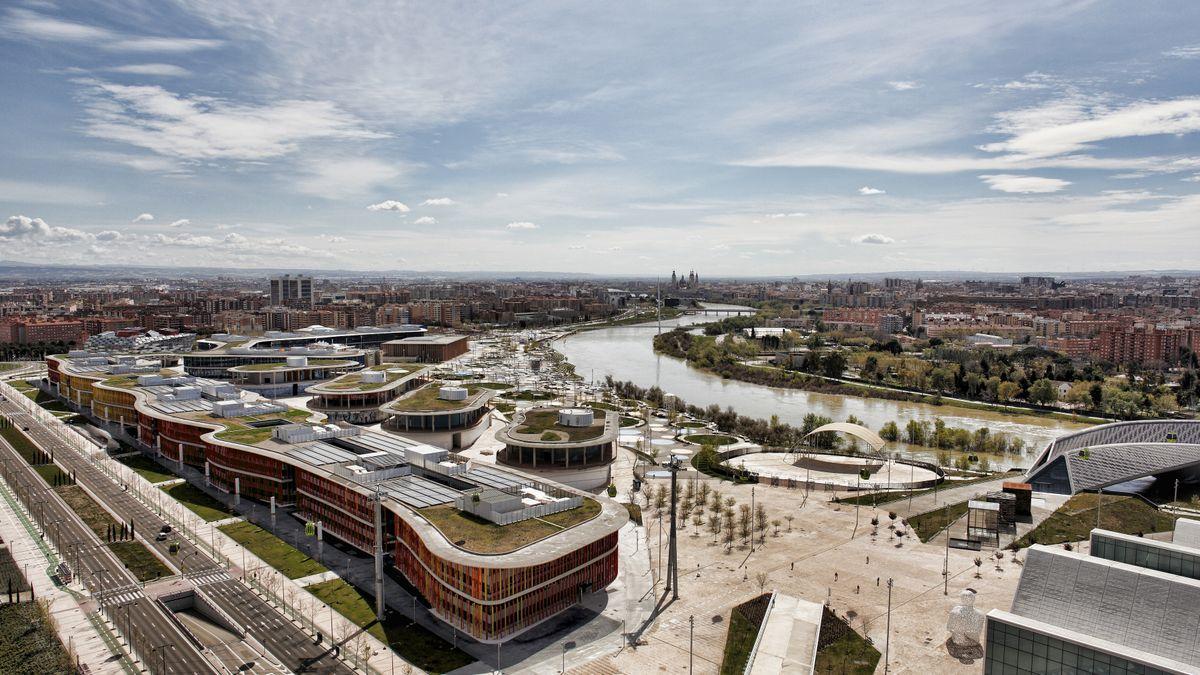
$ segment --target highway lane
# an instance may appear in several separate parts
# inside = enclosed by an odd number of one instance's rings
[[[155,548],[169,558],[189,578],[212,578],[207,583],[202,580],[196,587],[213,600],[214,604],[241,625],[285,667],[297,673],[350,673],[355,672],[334,656],[327,639],[317,646],[304,631],[239,581],[233,580],[219,563],[182,536],[176,536],[162,542],[153,541],[153,536],[166,522],[123,486],[112,481],[102,470],[65,443],[30,414],[23,411],[12,401],[0,402],[0,412],[20,417],[23,425],[30,427],[27,435],[45,450],[54,449],[55,459],[63,466],[75,472],[79,482],[84,484],[115,513],[135,524],[135,531],[145,536],[144,543]],[[177,541],[179,545],[178,555],[170,556],[169,541]]]
[[[0,467],[6,482],[18,496],[62,555],[67,558],[73,571],[91,591],[102,612],[111,618],[127,641],[131,641],[150,671],[156,673],[213,673],[217,672],[167,615],[165,609],[146,596],[135,578],[68,505],[36,473],[7,442],[0,440]]]

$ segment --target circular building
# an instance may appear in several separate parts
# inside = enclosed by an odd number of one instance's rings
[[[278,361],[236,366],[228,369],[231,383],[240,388],[251,391],[270,398],[277,398],[302,395],[311,386],[323,381],[362,368],[361,364],[353,360],[344,359],[310,359],[305,356],[287,356],[285,361]]]
[[[372,424],[384,421],[389,416],[382,407],[393,400],[425,384],[424,374],[425,366],[416,364],[380,364],[309,387],[307,392],[314,397],[305,403],[309,409],[326,415],[330,421],[358,424]]]
[[[410,439],[449,450],[463,449],[473,444],[489,426],[491,409],[489,402],[496,392],[487,388],[470,385],[463,386],[437,381],[411,391],[379,409],[387,416],[381,427],[385,430]]]
[[[497,455],[497,462],[576,488],[589,490],[608,485],[611,480],[611,465],[615,457],[615,443],[619,433],[619,414],[591,408],[541,407],[515,413],[510,424],[496,434],[496,439],[506,445]]]

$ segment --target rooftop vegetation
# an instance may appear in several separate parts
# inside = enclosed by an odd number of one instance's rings
[[[501,554],[510,552],[592,519],[601,512],[600,502],[585,498],[582,505],[576,508],[540,518],[533,518],[502,526],[461,511],[452,505],[440,505],[422,509],[418,512],[442,533],[450,542],[467,551],[480,554]]]
[[[481,393],[482,389],[475,385],[467,385],[468,395],[466,401],[450,401],[439,398],[439,391],[444,382],[434,382],[409,393],[390,404],[390,409],[401,412],[427,412],[452,411],[464,408],[474,403],[477,395]]]
[[[602,410],[594,410],[595,418],[593,425],[585,427],[569,427],[558,424],[558,409],[549,409],[545,410],[533,410],[526,412],[520,426],[514,429],[515,433],[537,435],[541,441],[579,441],[599,437],[604,432],[606,412]]]

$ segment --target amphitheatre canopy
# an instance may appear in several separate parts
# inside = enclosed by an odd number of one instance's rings
[[[885,441],[875,432],[865,427],[856,424],[841,422],[836,422],[821,426],[806,434],[804,438],[807,438],[816,434],[827,432],[835,432],[844,433],[855,437],[865,442],[869,445],[877,452],[881,450],[885,445]]]

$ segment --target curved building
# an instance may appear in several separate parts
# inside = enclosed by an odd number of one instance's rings
[[[426,366],[413,364],[389,363],[370,367],[355,373],[350,373],[329,381],[308,388],[308,393],[314,396],[305,404],[311,410],[325,414],[330,421],[358,424],[373,424],[385,420],[388,415],[380,408],[398,397],[423,385]]]
[[[497,455],[497,463],[517,468],[565,485],[587,490],[607,486],[611,481],[611,465],[615,457],[615,446],[619,431],[619,414],[599,409],[543,407],[514,413],[510,424],[496,434],[496,439],[506,445]]]
[[[435,616],[481,642],[506,641],[580,603],[586,594],[603,591],[616,577],[618,568],[618,531],[629,518],[621,504],[491,464],[475,465],[450,452],[395,435],[313,422],[309,412],[268,403],[227,383],[159,373],[113,373],[116,364],[91,363],[76,372],[70,359],[56,357],[50,367],[60,383],[68,377],[72,392],[86,390],[93,416],[111,421],[114,410],[146,451],[202,468],[215,488],[249,498],[293,507],[298,516],[321,524],[325,533],[369,553],[375,549],[377,531],[391,534],[385,549],[396,567],[423,596]]]
[[[237,366],[229,369],[230,381],[235,386],[272,398],[298,396],[317,383],[361,369],[363,365],[358,361],[346,359],[310,359],[305,356],[287,356],[286,360]]]
[[[1099,489],[1141,478],[1171,474],[1189,481],[1200,480],[1200,420],[1150,420],[1121,422],[1101,425],[1063,436],[1050,443],[1027,472],[1025,480],[1035,491],[1068,494]]]
[[[440,381],[435,381],[412,391],[380,408],[387,417],[382,426],[384,430],[425,443],[451,450],[470,447],[489,427],[492,409],[489,404],[496,391],[473,385],[460,386]]]

